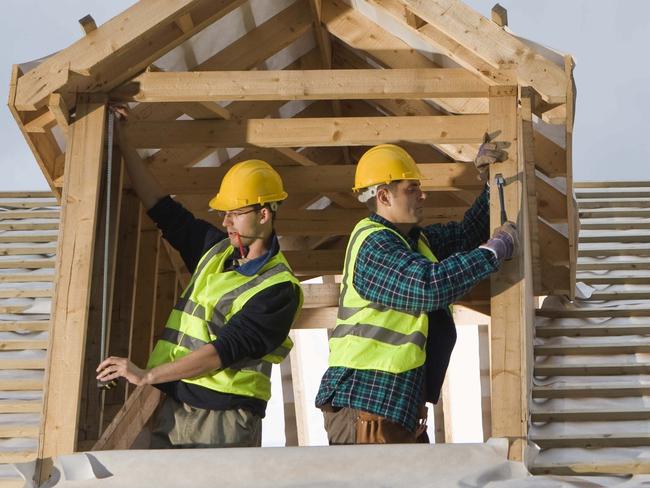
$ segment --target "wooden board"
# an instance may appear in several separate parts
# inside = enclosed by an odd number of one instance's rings
[[[66,169],[63,196],[62,219],[59,247],[57,252],[58,264],[55,296],[53,300],[52,327],[50,342],[47,386],[44,396],[43,423],[39,440],[38,459],[75,452],[80,393],[88,315],[88,308],[93,257],[94,236],[97,219],[97,209],[103,154],[103,144],[106,114],[104,99],[82,95],[79,99],[76,122],[71,125],[66,158]],[[36,474],[36,481],[47,479],[47,463],[39,463]]]

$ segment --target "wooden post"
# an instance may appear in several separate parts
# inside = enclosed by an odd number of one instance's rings
[[[144,210],[141,206],[140,217],[140,228],[136,272],[133,296],[133,304],[131,326],[131,338],[129,350],[129,358],[137,365],[141,367],[145,366],[152,347],[153,338],[152,327],[155,311],[155,306],[157,267],[159,244],[159,232]]]
[[[490,326],[486,324],[477,325],[479,353],[479,364],[482,420],[483,439],[486,441],[492,436],[491,413],[490,377],[490,353],[489,349],[490,343]]]
[[[285,446],[299,446],[298,430],[294,394],[293,389],[293,385],[291,361],[290,355],[280,364],[282,383],[284,420],[285,424]]]
[[[508,437],[510,444],[509,459],[522,460],[527,437],[527,415],[526,380],[525,327],[532,327],[532,271],[530,265],[530,242],[526,217],[523,158],[519,157],[517,118],[517,86],[490,86],[489,134],[499,133],[496,140],[510,143],[508,161],[490,166],[491,195],[490,210],[491,230],[500,225],[500,207],[497,188],[494,182],[496,173],[501,173],[506,181],[505,192],[505,203],[508,219],[516,223],[521,237],[522,250],[510,260],[503,263],[499,272],[491,277],[492,294],[491,303],[491,358],[492,436],[497,437]],[[527,259],[529,266],[526,270]]]
[[[564,57],[565,65],[565,71],[567,79],[566,102],[566,139],[565,143],[566,159],[566,190],[568,221],[568,233],[570,260],[569,261],[569,297],[572,301],[575,297],[576,271],[578,244],[577,246],[579,229],[577,225],[579,221],[577,206],[574,199],[573,186],[572,156],[573,136],[573,127],[575,115],[575,106],[576,88],[573,75],[573,71],[575,64],[573,58],[569,55]]]
[[[57,267],[55,291],[53,300],[50,342],[48,349],[48,363],[35,480],[39,484],[49,477],[51,464],[47,459],[59,455],[75,452],[84,355],[89,313],[90,288],[92,274],[95,230],[98,218],[98,206],[106,120],[106,97],[82,94],[78,97],[76,122],[71,124],[67,144],[62,202],[62,216],[57,255]]]
[[[97,386],[95,369],[101,360],[101,330],[102,326],[104,273],[107,273],[108,280],[106,336],[107,342],[110,329],[117,244],[121,200],[122,176],[121,155],[114,151],[110,189],[106,187],[107,178],[103,175],[99,202],[98,221],[95,238],[94,257],[85,358],[83,385],[79,416],[78,439],[80,450],[88,449],[101,434],[104,402],[102,392]],[[109,257],[107,270],[104,270],[106,225],[106,195],[109,190],[111,199],[109,237]]]

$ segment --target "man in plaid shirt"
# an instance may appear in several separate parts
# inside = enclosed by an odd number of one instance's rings
[[[329,367],[322,379],[315,405],[323,410],[329,444],[393,443],[414,442],[425,432],[425,402],[437,403],[456,336],[450,306],[480,281],[498,269],[501,262],[513,255],[517,241],[516,227],[510,221],[497,229],[489,240],[489,209],[487,185],[461,221],[421,227],[424,195],[420,187],[421,174],[411,156],[399,146],[385,144],[369,149],[360,160],[355,175],[355,191],[360,191],[359,200],[366,203],[372,214],[355,226],[347,247],[337,323],[330,340]],[[475,163],[483,180],[487,179],[488,164],[506,159],[507,153],[488,141],[481,146]]]

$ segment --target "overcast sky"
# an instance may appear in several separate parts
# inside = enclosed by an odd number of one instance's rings
[[[574,137],[574,176],[578,180],[650,179],[646,168],[650,153],[650,140],[644,113],[650,113],[648,90],[650,79],[647,50],[650,45],[650,30],[647,22],[650,6],[649,0],[500,0],[508,10],[510,28],[517,34],[574,56],[577,64],[575,74],[578,90],[577,110]],[[5,12],[0,21],[0,39],[2,47],[0,54],[0,97],[6,101],[12,64],[39,58],[69,45],[80,37],[82,32],[77,19],[91,13],[99,25],[134,3],[130,0],[55,0],[1,0]],[[2,174],[0,189],[43,189],[46,185],[32,154],[17,127],[7,107],[3,104],[0,110],[0,167]],[[488,18],[494,0],[465,0]]]

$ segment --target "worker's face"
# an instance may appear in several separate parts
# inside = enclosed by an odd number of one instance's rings
[[[386,189],[386,193],[383,198],[386,200],[381,203],[385,203],[386,215],[390,221],[396,224],[411,224],[415,225],[421,223],[423,219],[423,203],[426,197],[425,193],[421,189],[420,182],[416,180],[403,180],[393,185],[392,190]]]
[[[227,212],[222,212],[223,218],[222,224],[228,233],[231,244],[235,247],[244,246],[248,246],[257,239],[262,237],[261,222],[266,218],[262,214],[267,210],[249,206]]]

